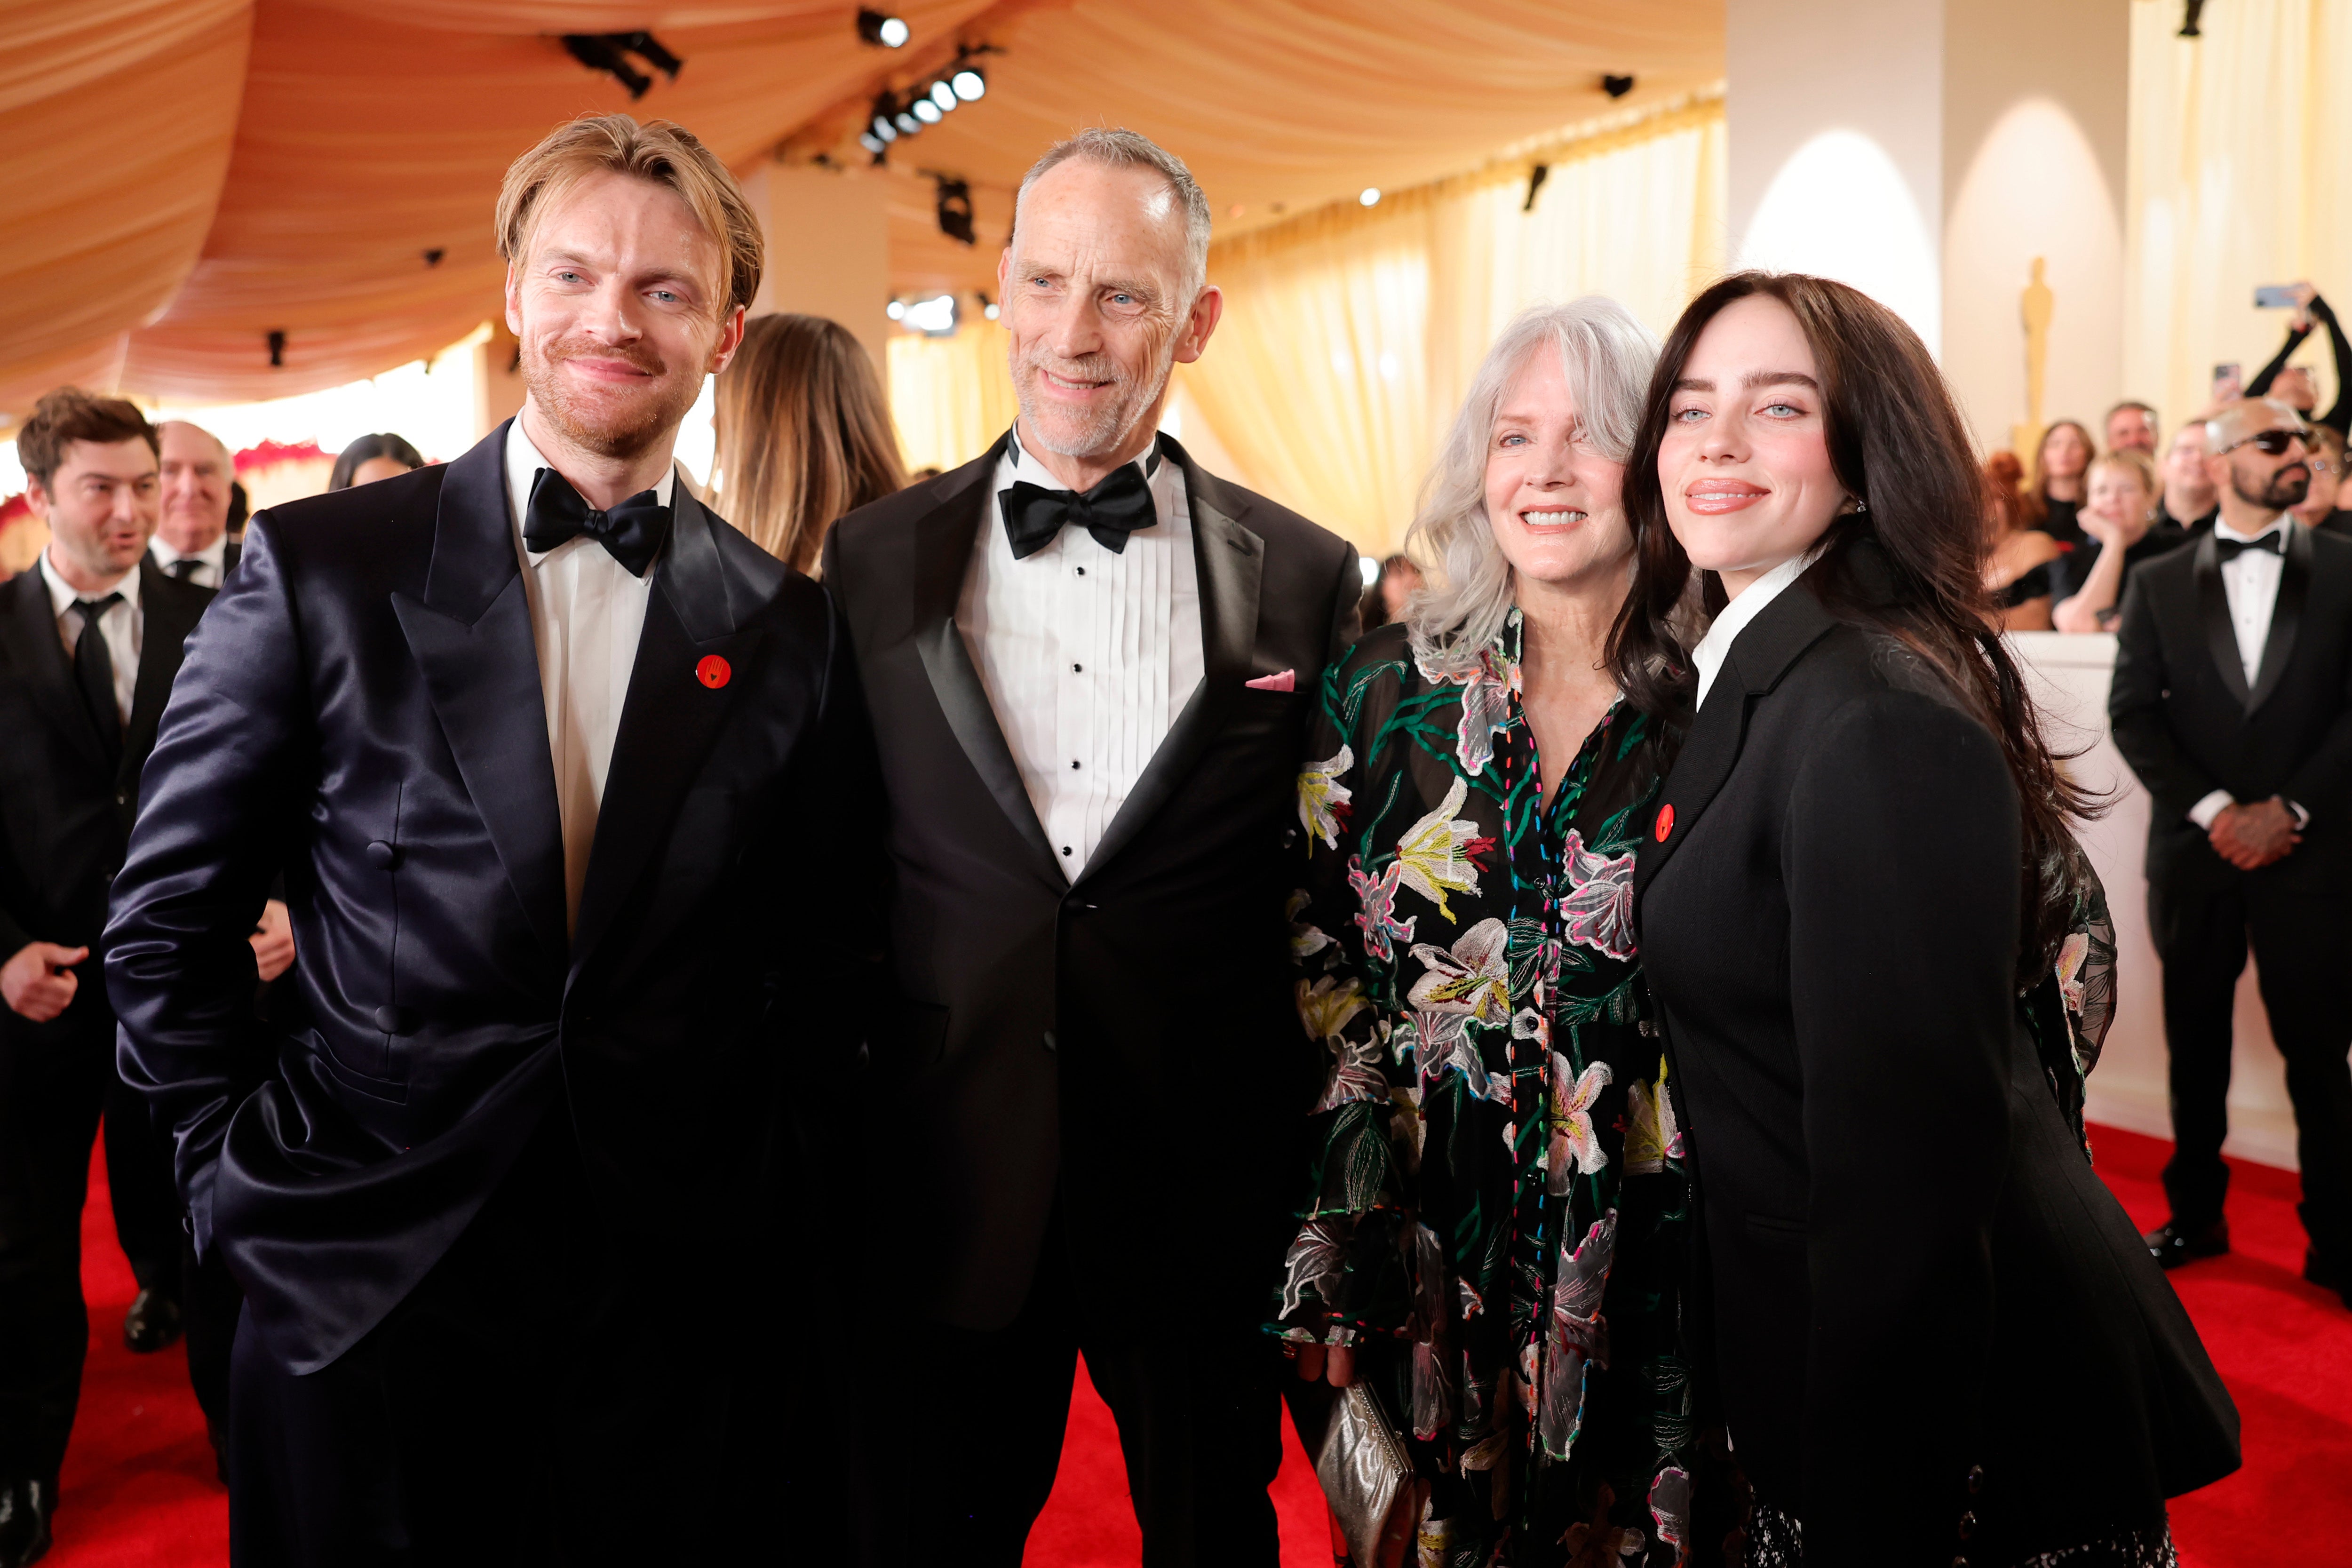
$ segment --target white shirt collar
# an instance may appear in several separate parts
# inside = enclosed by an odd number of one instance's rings
[[[555,468],[538,450],[525,432],[520,414],[509,423],[505,448],[505,460],[512,524],[519,547],[523,550],[526,559],[535,563],[559,552],[534,552],[520,543],[533,482],[538,469]],[[654,487],[660,505],[672,506],[676,477],[674,462]],[[568,549],[580,542],[576,538],[557,550]]]
[[[1801,555],[1792,557],[1762,574],[1742,593],[1728,603],[1691,653],[1699,678],[1696,702],[1703,705],[1719,670],[1738,636],[1766,607],[1817,561],[1827,544],[1824,539]]]
[[[2284,512],[2270,524],[2253,534],[2243,534],[2235,530],[2217,515],[2213,526],[2216,537],[2240,542],[2250,542],[2274,533],[2281,533],[2293,525],[2294,520],[2291,512]]]
[[[150,549],[159,564],[166,569],[181,559],[192,559],[219,569],[225,567],[227,535],[226,531],[209,545],[194,552],[183,552],[167,543],[159,533],[151,539]]]
[[[140,606],[141,574],[136,565],[113,583],[86,596],[65,583],[51,563],[49,549],[45,546],[38,558],[38,567],[52,603],[53,617],[60,617],[79,600],[103,598],[109,593],[121,593],[125,603],[135,612]]]
[[[1028,457],[1020,437],[1017,423],[1009,433],[1004,460],[1000,471],[999,489],[1008,489],[1015,479],[1023,479],[1058,490],[1068,488],[1037,459]],[[1159,434],[1155,430],[1150,445],[1129,465],[1141,467],[1147,480],[1156,479],[1160,471],[1167,466]]]

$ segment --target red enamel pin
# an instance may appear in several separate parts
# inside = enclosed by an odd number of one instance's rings
[[[725,687],[731,678],[731,667],[726,658],[717,655],[709,655],[699,659],[695,669],[696,678],[707,688],[716,689]]]
[[[1655,839],[1662,844],[1667,840],[1672,832],[1675,820],[1675,809],[1670,802],[1662,807],[1657,817],[1655,826]]]

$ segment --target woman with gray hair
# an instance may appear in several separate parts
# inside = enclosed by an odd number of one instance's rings
[[[1412,1462],[1383,1519],[1333,1499],[1357,1562],[1511,1563],[1675,1563],[1692,1539],[1692,1391],[1678,1324],[1689,1205],[1684,1154],[1631,926],[1634,843],[1679,738],[1684,715],[1643,711],[1623,700],[1603,656],[1634,562],[1620,488],[1659,343],[1616,301],[1590,298],[1523,313],[1491,347],[1446,441],[1407,544],[1430,570],[1400,624],[1372,632],[1325,676],[1311,757],[1297,783],[1305,856],[1292,918],[1301,1018],[1328,1053],[1326,1086],[1315,1108],[1316,1184],[1299,1213],[1274,1317],[1303,1377],[1369,1390]]]

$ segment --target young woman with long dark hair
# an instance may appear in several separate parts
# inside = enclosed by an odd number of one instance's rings
[[[2236,1415],[2189,1322],[2118,1205],[2092,1173],[2081,1137],[2080,1085],[2112,1009],[2105,910],[2068,821],[2091,805],[2050,758],[2016,666],[1988,625],[1980,552],[1987,496],[1961,421],[1924,345],[1892,312],[1842,283],[1743,272],[1695,300],[1664,347],[1628,468],[1624,504],[1638,542],[1635,584],[1611,650],[1628,699],[1650,704],[1686,691],[1699,710],[1643,843],[1635,883],[1640,941],[1686,1114],[1711,1273],[1714,1368],[1734,1455],[1753,1487],[1748,1564],[2139,1567],[2172,1562],[2164,1500],[2237,1467]],[[1695,567],[1718,616],[1694,649],[1676,640],[1674,617]]]

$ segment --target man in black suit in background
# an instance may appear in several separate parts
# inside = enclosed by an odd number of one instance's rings
[[[73,1422],[89,1331],[80,1278],[80,1223],[93,1136],[114,1075],[115,1021],[101,978],[107,900],[138,810],[139,780],[188,636],[212,594],[163,574],[146,556],[158,507],[158,438],[134,405],[65,388],[43,397],[16,437],[31,508],[52,535],[36,566],[0,587],[0,1568],[29,1563],[47,1549],[58,1471]],[[163,1258],[177,1270],[177,1223],[165,1193]],[[144,1106],[132,1102],[139,1131],[148,1129]]]
[[[885,1152],[869,1226],[888,1249],[873,1284],[899,1314],[876,1369],[897,1379],[862,1458],[869,1561],[1013,1568],[1055,1474],[1077,1353],[1117,1417],[1149,1563],[1273,1565],[1278,1546],[1267,1487],[1279,1464],[1277,1345],[1263,1331],[1305,1169],[1302,1130],[1321,1069],[1293,1005],[1284,854],[1307,716],[1323,666],[1353,638],[1362,584],[1354,550],[1298,516],[1208,473],[1157,429],[1173,362],[1197,358],[1220,317],[1221,294],[1206,283],[1207,201],[1180,161],[1131,132],[1090,130],[1048,152],[1024,180],[999,281],[1021,419],[982,458],[842,519],[824,567],[855,638],[889,795],[891,998],[871,1049]]]
[[[166,574],[217,591],[239,559],[241,545],[229,532],[235,475],[234,458],[226,443],[207,430],[186,421],[172,420],[156,426],[162,448],[162,506],[157,530],[149,549]]]
[[[2152,797],[2147,863],[2151,925],[2161,963],[2176,1151],[2164,1173],[2171,1217],[2147,1240],[2166,1268],[2227,1251],[2225,1140],[2233,998],[2251,938],[2272,1033],[2282,1053],[2297,1122],[2308,1279],[2352,1298],[2352,542],[2303,529],[2288,512],[2307,493],[2311,436],[2302,417],[2283,403],[2245,398],[2221,406],[2208,422],[2208,472],[2220,490],[2220,516],[2195,545],[2140,567],[2125,596],[2109,711],[2116,742]]]
[[[824,594],[702,508],[673,468],[675,433],[706,378],[732,357],[762,268],[759,223],[723,164],[680,128],[612,115],[564,125],[509,168],[496,225],[528,393],[522,413],[453,463],[265,510],[195,638],[157,742],[146,806],[116,889],[107,979],[122,1022],[121,1066],[173,1130],[197,1247],[222,1253],[246,1294],[232,1359],[231,1556],[239,1568],[386,1563],[735,1563],[811,1541],[839,1499],[809,1498],[773,1447],[794,1429],[768,1363],[806,1351],[788,1310],[822,1290],[782,1223],[799,1196],[786,1097],[824,1082],[836,1006],[865,993],[837,942],[861,942],[858,806],[872,795],[847,645]],[[222,957],[243,943],[281,866],[301,957],[264,1025]],[[772,1334],[749,1338],[712,1301],[772,1303]]]

